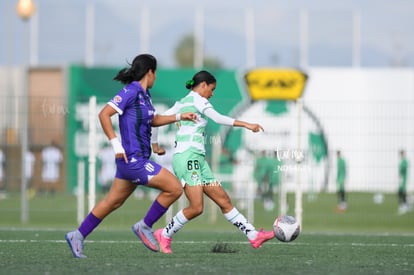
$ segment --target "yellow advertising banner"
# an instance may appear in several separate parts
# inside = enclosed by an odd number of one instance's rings
[[[245,79],[250,97],[254,100],[295,100],[301,97],[307,80],[307,75],[298,70],[292,69],[264,68],[259,68],[246,72]]]

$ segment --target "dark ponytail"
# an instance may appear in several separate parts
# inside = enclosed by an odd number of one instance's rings
[[[203,71],[205,70],[201,71],[200,71],[194,75],[192,79],[187,81],[185,87],[190,90],[199,85],[200,83],[205,82],[209,85],[210,84],[216,83],[216,79],[212,74],[207,71]]]
[[[142,54],[135,57],[132,63],[129,67],[121,69],[114,78],[114,80],[122,82],[123,84],[127,84],[132,82],[141,80],[144,76],[150,70],[155,73],[157,68],[157,62],[155,57],[149,54]]]

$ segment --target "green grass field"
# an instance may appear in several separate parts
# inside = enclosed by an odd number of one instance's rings
[[[143,216],[150,204],[150,200],[137,200],[131,197],[124,206],[105,219],[99,228],[89,236],[85,244],[85,253],[88,259],[74,259],[64,239],[64,233],[77,227],[76,216],[76,198],[70,195],[60,195],[45,197],[39,196],[29,201],[30,211],[28,224],[20,224],[20,198],[18,194],[12,194],[6,199],[0,200],[0,274],[201,274],[414,274],[414,211],[403,215],[397,215],[397,201],[394,194],[385,195],[384,204],[374,204],[370,193],[353,193],[349,195],[349,210],[345,213],[339,214],[335,212],[336,196],[332,194],[320,194],[315,201],[309,201],[305,194],[303,202],[303,230],[296,241],[289,243],[282,243],[276,240],[268,242],[261,248],[257,250],[252,249],[244,236],[218,213],[217,220],[213,225],[210,221],[211,210],[208,206],[202,216],[188,224],[174,238],[172,255],[151,252],[144,247],[131,231],[130,226]],[[265,211],[258,200],[255,206],[255,225],[269,230],[277,214],[277,209],[272,212]],[[211,252],[217,243],[224,245],[229,249],[221,253]],[[289,195],[289,214],[293,214],[294,197]],[[164,219],[155,224],[157,228],[165,224]]]

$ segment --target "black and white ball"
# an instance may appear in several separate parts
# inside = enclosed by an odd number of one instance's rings
[[[296,219],[295,217],[287,215],[280,215],[275,221],[273,225],[273,229],[275,234],[275,239],[276,237],[279,241],[286,242],[290,242],[294,240],[299,236],[300,230],[300,225]]]

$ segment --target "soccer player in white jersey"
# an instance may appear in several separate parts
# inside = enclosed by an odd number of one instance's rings
[[[114,160],[113,151],[112,147],[110,146],[105,146],[99,151],[98,156],[99,161],[100,160],[101,164],[98,175],[99,182],[102,189],[102,192],[106,194],[109,190],[114,176],[116,173],[116,164]]]
[[[56,143],[52,141],[52,143],[44,148],[41,153],[43,165],[42,172],[42,180],[46,191],[51,191],[53,194],[55,186],[58,182],[60,177],[60,164],[62,161],[62,154]]]
[[[203,195],[205,194],[219,206],[225,218],[234,225],[249,239],[250,243],[253,248],[258,248],[265,242],[274,238],[273,230],[269,231],[257,231],[253,225],[234,207],[228,195],[214,176],[205,158],[204,132],[207,124],[208,118],[219,124],[245,128],[255,132],[263,131],[262,126],[258,124],[245,122],[219,114],[213,107],[209,101],[216,87],[216,79],[212,74],[206,71],[200,71],[193,76],[193,78],[186,83],[186,88],[191,91],[170,109],[165,112],[166,115],[187,112],[192,112],[198,114],[198,120],[192,121],[181,121],[176,136],[176,145],[174,150],[173,163],[174,172],[183,185],[185,194],[189,201],[189,205],[177,213],[172,219],[163,229],[159,229],[154,232],[155,237],[159,243],[161,252],[166,253],[172,253],[171,247],[172,237],[177,232],[189,221],[203,213]],[[153,144],[157,143],[154,135]]]

